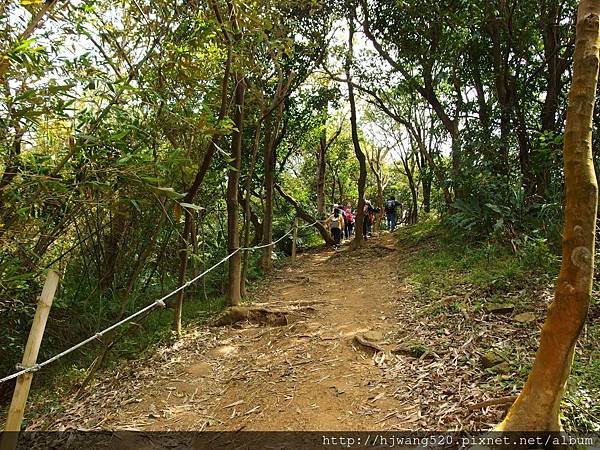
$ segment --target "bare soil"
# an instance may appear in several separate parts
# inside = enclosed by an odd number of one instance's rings
[[[396,235],[386,233],[367,242],[366,248],[351,252],[347,248],[302,254],[296,263],[274,272],[260,290],[253,292],[249,307],[284,312],[284,322],[276,321],[247,320],[226,326],[200,326],[191,330],[174,345],[160,349],[148,357],[122,365],[115,371],[105,371],[79,400],[66,399],[63,409],[31,419],[28,429],[65,430],[203,430],[207,431],[230,430],[368,430],[479,429],[489,427],[501,418],[505,407],[496,405],[472,408],[473,404],[508,394],[497,376],[480,369],[475,344],[479,337],[470,324],[478,321],[457,313],[441,324],[439,318],[422,316],[410,285],[399,277],[398,266],[406,249],[396,249]],[[410,346],[417,340],[422,344],[416,350]]]

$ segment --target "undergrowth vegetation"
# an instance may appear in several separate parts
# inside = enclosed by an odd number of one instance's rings
[[[552,300],[554,283],[560,266],[560,259],[543,240],[524,239],[525,244],[516,252],[510,244],[502,244],[491,239],[485,241],[465,240],[464,235],[454,232],[443,225],[439,218],[431,218],[412,226],[401,228],[398,234],[403,256],[400,261],[399,271],[401,276],[413,289],[415,301],[420,302],[422,316],[440,321],[450,318],[454,313],[463,311],[469,317],[483,317],[487,312],[487,307],[498,305],[513,307],[512,316],[529,311],[534,312],[539,320],[524,324],[512,323],[508,318],[504,319],[511,326],[525,328],[533,340],[528,359],[510,362],[516,378],[510,381],[521,388],[530,370],[542,321]],[[600,431],[600,311],[597,296],[599,286],[596,282],[587,324],[577,347],[574,364],[562,408],[562,422],[565,429],[583,432]],[[492,320],[484,326],[495,327]],[[517,356],[505,355],[509,359]]]

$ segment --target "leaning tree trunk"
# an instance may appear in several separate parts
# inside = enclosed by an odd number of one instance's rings
[[[239,249],[238,209],[238,193],[241,165],[242,143],[244,108],[244,102],[246,86],[244,78],[241,74],[236,74],[235,104],[234,107],[234,122],[236,130],[233,135],[231,147],[231,168],[228,173],[228,178],[226,199],[227,209],[227,218],[228,252],[231,253]],[[238,250],[229,260],[227,299],[229,305],[238,305],[241,301],[241,255]]]
[[[555,297],[542,330],[539,347],[532,370],[520,395],[512,406],[503,422],[496,428],[500,431],[560,431],[559,408],[571,367],[576,342],[585,322],[590,300],[593,276],[594,260],[595,227],[597,204],[597,186],[592,157],[592,120],[598,74],[600,37],[599,28],[600,0],[581,0],[578,12],[572,86],[570,91],[563,150],[565,178],[565,219],[563,237],[563,258],[555,292]]]
[[[300,205],[300,203],[282,189],[280,185],[275,184],[275,188],[279,193],[296,211],[296,215],[301,218],[308,223],[312,223],[316,222],[315,227],[320,234],[323,239],[328,246],[333,246],[335,243],[332,238],[327,227],[326,227],[321,223],[316,221],[314,217]]]

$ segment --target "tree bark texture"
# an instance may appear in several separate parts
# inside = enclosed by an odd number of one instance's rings
[[[573,80],[570,89],[563,151],[565,178],[565,219],[563,235],[563,258],[555,292],[555,297],[542,330],[539,347],[532,370],[521,393],[498,428],[501,431],[560,431],[559,408],[571,368],[575,345],[585,322],[591,296],[594,262],[595,229],[597,206],[597,186],[592,157],[592,121],[598,76],[600,35],[599,30],[600,0],[582,0],[579,4],[574,57]]]
[[[361,148],[358,134],[357,117],[354,93],[354,87],[351,76],[351,68],[353,57],[353,39],[355,31],[354,17],[352,14],[348,19],[349,21],[348,50],[345,67],[351,115],[350,113],[352,141],[355,155],[359,163],[358,194],[358,198],[357,213],[355,217],[355,233],[354,238],[351,243],[351,249],[356,249],[363,245],[364,241],[362,231],[365,218],[364,212],[365,198],[364,199],[367,174],[366,159],[365,155]]]
[[[236,73],[235,78],[236,82],[234,110],[234,122],[236,130],[233,134],[231,149],[231,168],[228,172],[228,178],[226,199],[227,209],[227,231],[228,253],[232,253],[239,249],[238,208],[238,195],[240,174],[242,157],[242,141],[246,84],[243,75]],[[227,299],[230,306],[240,305],[241,299],[241,253],[237,251],[229,260],[228,280]]]

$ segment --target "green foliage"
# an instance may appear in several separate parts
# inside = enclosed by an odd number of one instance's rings
[[[227,253],[227,172],[233,164],[229,152],[234,132],[233,82],[243,76],[247,86],[242,135],[243,156],[238,197],[249,200],[251,217],[239,216],[255,244],[262,238],[267,168],[273,163],[273,177],[310,214],[316,216],[316,156],[324,141],[335,138],[327,149],[324,194],[328,210],[336,202],[357,204],[359,168],[345,111],[345,82],[339,75],[348,54],[337,25],[353,16],[373,45],[357,45],[351,63],[360,109],[359,140],[369,162],[366,197],[378,204],[381,196],[394,195],[422,222],[398,232],[405,243],[424,247],[423,253],[406,255],[427,314],[461,311],[463,301],[441,301],[461,288],[477,293],[475,308],[546,280],[557,272],[563,212],[562,142],[576,3],[572,0],[542,8],[533,0],[510,5],[463,1],[369,0],[358,4],[304,0],[245,2],[201,2],[193,8],[164,1],[116,2],[97,0],[62,4],[23,35],[40,2],[6,2],[0,15],[0,197],[0,348],[0,376],[11,371],[21,354],[48,266],[61,272],[61,282],[40,356],[46,358],[156,299],[179,285],[180,255],[188,255],[187,280],[222,259]],[[200,320],[223,306],[227,265],[212,272],[186,293],[185,318]],[[588,366],[575,366],[575,386],[566,399],[569,427],[593,430],[597,413],[589,401],[597,391]],[[139,328],[122,337],[115,356],[133,357],[137,352],[169,338],[170,310],[150,315]],[[296,212],[280,198],[275,197],[273,235],[276,240],[289,229]],[[299,245],[302,250],[321,244],[320,235],[309,229],[300,231]],[[261,280],[260,253],[249,256],[248,281]],[[278,264],[284,264],[292,242],[285,238],[273,252]],[[66,362],[90,362],[99,348],[91,347]],[[194,219],[189,241],[182,234],[187,213]],[[274,161],[266,161],[268,139],[274,141]],[[600,123],[600,113],[595,112],[595,130]]]
[[[401,259],[399,269],[404,281],[414,286],[419,296],[413,300],[422,303],[422,314],[431,316],[459,313],[468,306],[476,313],[488,303],[500,303],[508,296],[517,310],[536,310],[542,302],[540,293],[555,281],[560,263],[542,239],[527,239],[515,255],[512,249],[490,240],[483,243],[465,243],[455,234],[448,231],[439,220],[433,219],[408,227],[402,227],[398,233],[401,246],[413,252],[406,251]],[[600,395],[600,356],[597,293],[596,285],[590,310],[590,319],[577,347],[572,372],[561,407],[561,421],[566,430],[591,433],[600,430],[600,406],[596,400]],[[519,362],[517,383],[522,385],[531,369],[531,360]],[[514,386],[515,379],[505,380],[508,388]]]
[[[526,200],[523,196],[523,191],[519,188],[513,188],[507,197],[496,197],[493,203],[489,202],[490,198],[486,192],[481,190],[475,191],[478,195],[472,195],[465,199],[457,199],[453,204],[454,211],[447,217],[446,223],[457,231],[468,236],[473,240],[485,241],[491,239],[501,243],[510,244],[515,251],[537,245],[545,245],[555,250],[559,248],[560,240],[560,227],[562,223],[562,211],[559,202],[537,203],[533,200]]]
[[[401,262],[410,272],[409,282],[415,284],[420,294],[420,302],[430,306],[425,310],[432,314],[440,313],[438,302],[442,299],[466,289],[475,295],[479,305],[496,302],[506,294],[529,287],[531,282],[548,282],[558,269],[557,260],[542,242],[525,246],[515,255],[511,249],[491,241],[484,243],[466,243],[456,235],[444,229],[439,220],[431,219],[413,226],[400,228],[399,238],[403,245],[417,246],[419,251],[409,255]],[[454,308],[458,307],[451,302],[442,304],[441,308]],[[529,301],[523,297],[522,302]]]

